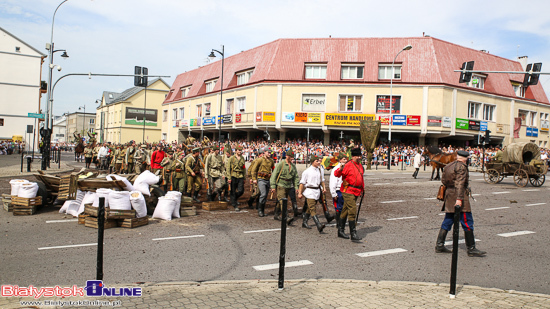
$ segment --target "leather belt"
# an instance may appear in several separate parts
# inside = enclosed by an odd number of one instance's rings
[[[347,186],[358,189],[363,189],[363,188],[359,186],[355,186],[350,184]]]

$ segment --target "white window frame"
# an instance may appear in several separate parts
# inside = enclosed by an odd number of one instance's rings
[[[244,97],[238,97],[236,98],[237,102],[237,108],[240,114],[241,113],[245,113],[246,111],[246,96],[242,96]]]
[[[483,103],[476,102],[472,101],[469,101],[468,104],[468,119],[481,119],[480,115],[483,116]]]
[[[179,119],[185,119],[185,107],[181,107],[180,109],[179,107]]]
[[[516,96],[524,98],[525,96],[525,89],[522,84],[516,83],[512,83],[512,85],[514,92],[516,95]]]
[[[173,108],[172,111],[172,120],[177,120],[177,108]]]
[[[248,83],[254,71],[254,69],[253,69],[238,73],[237,74],[237,85],[243,85]]]
[[[364,77],[364,65],[360,64],[342,64],[341,67],[341,79],[363,79]]]
[[[228,98],[230,99],[226,99],[226,114],[233,114],[233,113],[235,109],[235,99],[233,98]],[[231,102],[231,104],[227,104],[229,103],[230,100]]]
[[[348,113],[353,113],[362,112],[364,101],[363,95],[357,94],[340,94],[338,97],[338,110],[339,112]],[[353,106],[353,110],[347,110],[347,102],[350,96],[354,98]],[[345,97],[346,106],[346,110],[340,110],[340,101],[342,97]],[[357,110],[357,102],[356,97],[360,97],[361,99],[361,108]]]
[[[163,122],[166,122],[168,119],[168,110],[163,110]]]
[[[312,63],[308,64],[305,64],[305,79],[326,79],[327,64],[317,64]]]
[[[467,83],[468,86],[474,88],[480,89],[484,89],[484,84],[487,77],[482,75],[476,74],[472,74],[471,80]],[[477,84],[473,84],[473,80],[475,79],[478,79],[478,83]]]
[[[184,98],[188,96],[189,94],[189,93],[191,86],[185,86],[187,87],[182,87],[180,88],[181,92],[181,98]]]
[[[496,105],[488,104],[483,104],[482,110],[483,108],[483,114],[482,116],[484,121],[495,121],[495,117]]]
[[[201,108],[203,108],[202,103],[200,104],[196,104],[196,117],[198,118],[202,118],[203,113],[203,109]]]
[[[391,78],[392,71],[392,65],[390,64],[379,64],[378,67],[378,79],[381,80],[390,80]],[[402,64],[395,64],[393,67],[395,70],[393,79],[396,80],[400,80],[402,75]]]
[[[205,82],[206,86],[206,92],[212,92],[215,87],[218,80],[219,79],[216,79],[214,80],[207,81]]]
[[[89,124],[91,125],[95,124],[95,119],[91,118],[93,119],[89,119]]]
[[[537,125],[537,117],[538,113],[535,111],[530,111],[529,116],[529,126],[536,127]]]
[[[208,103],[204,103],[203,106],[203,111],[204,117],[209,117],[211,114],[212,109],[212,105],[209,101]],[[211,107],[207,109],[207,106]]]

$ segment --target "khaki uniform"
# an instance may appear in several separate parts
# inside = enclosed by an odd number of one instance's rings
[[[234,207],[238,209],[237,204],[237,199],[244,194],[244,182],[246,170],[244,157],[242,155],[239,159],[235,154],[229,158],[228,163],[226,166],[226,174],[231,180],[231,202]]]
[[[215,153],[211,153],[206,157],[205,164],[205,175],[209,181],[209,185],[213,193],[220,194],[223,189],[222,179],[224,176],[224,161],[222,155],[216,155]]]
[[[129,146],[126,150],[124,163],[126,166],[126,172],[129,173],[133,173],[134,171],[134,159],[135,149],[133,146]]]
[[[290,191],[294,191],[298,188],[299,182],[298,174],[295,163],[288,164],[285,159],[277,164],[270,178],[270,183],[271,189],[277,189],[277,201],[288,196]],[[278,208],[282,210],[282,203],[279,203]]]
[[[162,182],[166,188],[164,189],[171,189],[173,185],[171,174],[172,172],[171,168],[173,163],[173,159],[172,159],[167,156],[162,161],[160,165],[161,165],[163,169],[162,172],[162,178],[163,178]]]
[[[250,179],[251,180],[257,180],[257,175],[253,176],[252,172],[261,158],[256,158],[256,159],[252,161],[247,171],[246,177]],[[251,186],[251,190],[252,192],[250,197],[249,202],[250,203],[258,198],[260,194],[260,191],[256,182],[256,184],[252,183]]]
[[[185,181],[186,177],[185,170],[185,163],[179,159],[175,159],[172,163],[171,170],[173,173],[173,186],[174,190],[177,190],[183,194],[185,193]]]
[[[93,149],[88,147],[87,146],[84,150],[84,157],[87,158],[92,158],[93,156]]]
[[[93,155],[92,162],[94,162],[96,164],[96,168],[98,167],[99,163],[98,155],[100,147],[98,146],[97,146],[93,148],[92,157]]]
[[[134,166],[135,172],[136,174],[140,174],[147,169],[147,162],[150,162],[149,158],[146,150],[140,148],[135,151],[134,156]]]
[[[267,196],[269,192],[270,184],[270,180],[275,164],[274,160],[270,157],[261,157],[256,159],[257,163],[252,167],[248,169],[251,170],[251,175],[252,179],[257,181],[258,192],[260,190],[260,197],[259,204],[265,204],[267,200]]]
[[[122,173],[122,169],[124,161],[125,153],[125,149],[117,149],[115,152],[115,173]]]
[[[199,157],[195,158],[194,156],[190,155],[185,162],[185,171],[187,174],[187,193],[190,195],[194,188],[194,193],[198,193],[200,191],[202,184],[202,179],[200,171],[201,169],[201,162]],[[195,176],[192,176],[192,173],[195,173]]]

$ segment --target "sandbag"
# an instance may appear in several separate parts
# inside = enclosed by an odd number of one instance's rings
[[[67,209],[66,213],[75,217],[79,216],[78,215],[78,211],[80,207],[80,205],[76,203],[74,201],[70,203]]]
[[[106,176],[106,179],[110,181],[112,178],[110,177],[112,177],[118,180],[122,180],[125,184],[124,190],[125,189],[127,191],[133,191],[135,190],[133,186],[127,178],[117,175],[114,174],[110,174]]]
[[[85,208],[85,204],[93,204],[96,198],[96,193],[92,192],[86,192],[86,193],[83,198],[79,205],[79,210],[78,208],[77,215],[78,215],[84,212]]]
[[[130,192],[126,191],[114,191],[110,192],[108,197],[109,203],[109,208],[111,209],[122,210],[130,210],[132,209],[130,201]]]
[[[146,170],[139,175],[134,182],[134,187],[135,185],[135,184],[144,183],[148,184],[149,185],[153,185],[158,183],[160,178],[156,175],[147,170]]]
[[[131,192],[130,193],[130,201],[132,208],[136,210],[136,217],[139,218],[147,216],[147,210],[146,203],[145,199],[143,195],[140,191],[133,191]]]
[[[172,215],[175,207],[176,200],[171,198],[161,197],[159,197],[157,205],[153,214],[152,218],[158,218],[164,220],[170,220],[172,219]]]
[[[21,184],[23,183],[27,183],[30,181],[23,179],[13,179],[9,182],[11,186],[11,193],[9,193],[13,196],[17,196]]]
[[[39,188],[37,183],[35,182],[29,182],[25,183],[21,183],[18,192],[17,196],[19,197],[26,198],[33,198],[37,196],[37,193]]]
[[[81,203],[83,198],[84,198],[86,191],[82,191],[77,189],[76,200],[76,201],[79,205]]]
[[[59,213],[62,214],[67,212],[68,208],[71,203],[77,203],[73,200],[67,200],[67,202],[66,200],[61,208],[60,207]]]
[[[176,205],[173,212],[172,217],[179,218],[180,218],[180,211],[181,199],[182,195],[181,192],[177,191],[168,191],[165,196],[165,197],[172,198],[176,200]]]
[[[109,201],[108,199],[109,193],[113,191],[114,190],[109,189],[101,188],[96,190],[96,197],[92,205],[94,207],[99,207],[99,199],[100,197],[104,197],[105,199],[105,207],[109,207]]]
[[[149,185],[145,183],[134,183],[134,191],[138,191],[142,193],[144,195],[150,196],[150,192]]]

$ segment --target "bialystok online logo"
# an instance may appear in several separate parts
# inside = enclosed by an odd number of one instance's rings
[[[25,287],[20,287],[16,285],[2,285],[1,290],[1,297],[33,297],[36,299],[43,297],[69,297],[74,296],[78,297],[91,296],[97,297],[101,296],[138,297],[142,297],[142,288],[138,287],[125,287],[113,288],[105,287],[102,281],[98,280],[88,280],[84,288],[74,285],[71,287],[62,287],[58,286],[37,288],[33,286]]]

